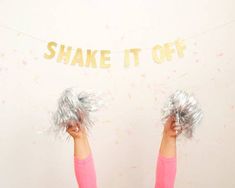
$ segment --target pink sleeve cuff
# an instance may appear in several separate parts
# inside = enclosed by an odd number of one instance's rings
[[[74,156],[74,162],[79,165],[84,165],[91,162],[93,160],[92,155],[93,154],[89,154],[86,158],[82,159],[77,158],[79,157]]]
[[[158,158],[159,160],[165,162],[176,162],[176,157],[167,157],[161,156],[159,153]]]

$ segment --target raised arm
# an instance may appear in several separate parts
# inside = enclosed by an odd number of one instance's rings
[[[175,179],[176,173],[176,136],[177,136],[175,124],[174,119],[173,117],[170,117],[167,121],[164,127],[163,135],[162,139],[159,153],[157,161],[156,175],[156,179],[155,188],[173,188],[174,186]]]
[[[94,164],[91,151],[85,128],[81,128],[84,127],[79,124],[81,123],[75,122],[71,122],[68,127],[67,132],[73,137],[74,145],[74,165],[75,173],[77,181],[79,188],[95,188],[97,187],[96,182],[96,176]]]

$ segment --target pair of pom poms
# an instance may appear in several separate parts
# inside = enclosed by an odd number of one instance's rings
[[[53,116],[54,126],[56,133],[64,133],[71,124],[72,126],[71,122],[77,123],[78,132],[82,128],[88,129],[92,127],[93,123],[90,116],[91,112],[95,112],[100,108],[101,100],[96,94],[89,92],[81,92],[76,88],[69,88],[64,91],[60,97],[58,101],[58,106],[56,111]],[[162,120],[164,125],[169,117],[174,117],[176,134],[178,135],[182,133],[187,137],[192,138],[194,130],[201,120],[203,116],[202,110],[200,109],[195,97],[183,91],[177,91],[170,96],[162,109]]]

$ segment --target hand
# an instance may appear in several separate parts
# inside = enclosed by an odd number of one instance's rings
[[[182,132],[182,128],[180,127],[176,127],[175,124],[175,118],[172,116],[168,118],[165,124],[164,129],[164,133],[163,131],[164,136],[169,137],[176,137]]]
[[[73,120],[68,122],[66,131],[72,136],[74,140],[81,140],[81,138],[86,138],[86,131],[84,126],[82,126],[82,125],[84,121],[84,114],[82,112],[78,111],[77,113],[78,113],[79,120],[77,121]]]
[[[82,138],[86,137],[86,133],[85,129],[80,122],[74,121],[70,121],[68,124],[68,126],[66,130],[73,138],[74,140],[78,139],[82,139]]]

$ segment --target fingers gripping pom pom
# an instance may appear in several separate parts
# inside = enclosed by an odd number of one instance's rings
[[[69,122],[78,122],[87,129],[93,125],[93,123],[91,120],[90,116],[90,112],[93,112],[98,110],[100,106],[98,102],[98,98],[94,93],[86,92],[81,92],[76,88],[69,88],[64,91],[60,97],[58,101],[58,104],[57,109],[53,116],[53,121],[55,128],[56,133],[64,133],[68,127],[69,126]]]
[[[195,126],[200,122],[203,116],[203,114],[197,103],[196,99],[191,95],[183,91],[177,91],[174,93],[169,97],[162,110],[162,120],[165,124],[165,121],[172,115],[175,119],[175,126],[180,129],[176,130],[177,135],[181,134],[182,131],[186,137],[190,138],[192,137]]]

